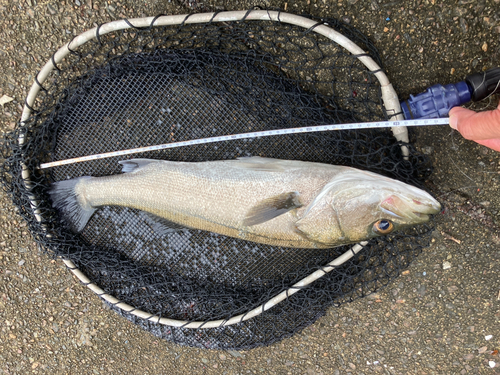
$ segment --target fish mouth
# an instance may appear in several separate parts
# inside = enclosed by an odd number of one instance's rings
[[[420,199],[392,196],[385,200],[380,206],[382,211],[391,216],[391,219],[402,224],[409,223],[421,223],[429,221],[430,215],[439,213],[441,209],[441,205],[435,199]]]
[[[424,202],[414,199],[412,199],[412,203],[414,207],[419,209],[417,210],[412,211],[416,214],[435,214],[441,211],[441,204],[437,201],[433,199],[432,201]]]
[[[425,222],[429,220],[430,216],[430,215],[424,213],[418,212],[413,211],[412,213],[415,217],[420,219],[420,220]]]
[[[382,208],[382,211],[388,215],[387,219],[390,219],[396,222],[405,223],[416,223],[427,222],[431,216],[423,212],[409,211],[403,211],[405,212],[400,211],[396,212]]]

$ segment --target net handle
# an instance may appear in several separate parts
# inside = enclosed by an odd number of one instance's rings
[[[57,64],[73,51],[90,40],[112,32],[132,28],[139,28],[185,24],[244,21],[272,21],[292,24],[323,35],[346,49],[354,55],[375,75],[381,85],[382,98],[387,114],[391,115],[390,121],[402,120],[401,109],[397,94],[385,74],[376,62],[357,45],[345,36],[325,25],[320,24],[308,18],[278,11],[252,10],[248,11],[234,11],[215,13],[203,13],[187,15],[175,15],[155,17],[148,17],[110,22],[89,30],[77,36],[57,51],[42,68],[36,77],[26,99],[21,118],[21,123],[26,122],[30,117],[36,97],[52,70],[57,69]],[[227,320],[219,320],[207,322],[195,322],[183,321],[159,317],[135,308],[106,293],[95,284],[93,284],[83,272],[78,269],[72,261],[63,259],[66,265],[80,281],[105,300],[113,305],[141,318],[165,325],[177,327],[192,328],[213,328],[231,325],[247,320],[259,315],[313,282],[347,261],[364,248],[367,242],[360,242],[320,270],[316,271],[260,306],[244,314],[233,317]],[[408,133],[406,127],[391,127],[395,138],[400,141],[408,143]],[[39,205],[34,196],[30,195],[30,203],[37,221],[42,221]],[[22,163],[22,176],[27,190],[31,185],[29,169]],[[25,136],[22,132],[17,140],[21,147],[25,141]],[[407,148],[402,146],[403,154],[408,155]]]

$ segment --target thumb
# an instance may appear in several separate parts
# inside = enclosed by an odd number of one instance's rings
[[[475,141],[478,143],[492,149],[496,151],[500,151],[500,139],[490,139],[486,140],[481,140]]]
[[[460,132],[464,138],[474,140],[483,140],[495,138],[500,138],[500,102],[499,105],[496,109],[477,113],[468,109],[457,107],[452,108],[449,113],[450,119],[450,126]]]

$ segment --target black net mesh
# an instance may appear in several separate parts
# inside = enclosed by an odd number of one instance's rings
[[[265,21],[243,21],[135,29],[108,34],[86,44],[63,61],[44,83],[33,109],[33,116],[4,139],[2,149],[4,160],[0,176],[4,186],[25,219],[36,241],[53,256],[71,260],[78,268],[107,293],[136,308],[157,316],[194,321],[227,319],[255,308],[345,252],[347,246],[324,250],[279,248],[245,241],[197,230],[189,230],[161,235],[153,232],[148,217],[133,209],[107,206],[97,211],[81,234],[74,234],[62,225],[47,193],[51,182],[87,175],[100,176],[120,173],[119,157],[81,163],[44,170],[37,169],[39,163],[143,146],[230,134],[301,126],[387,119],[381,103],[379,82],[355,57],[324,37],[295,26]],[[258,317],[231,326],[209,329],[174,328],[157,324],[116,309],[138,325],[160,337],[182,344],[213,349],[246,349],[275,342],[314,322],[328,307],[352,300],[377,290],[399,274],[429,242],[430,227],[421,226],[370,241],[359,254],[346,263]],[[165,150],[130,156],[183,161],[223,160],[244,156],[259,156],[347,165],[380,173],[418,186],[430,173],[429,162],[409,145],[410,155],[406,161],[401,154],[401,144],[386,130],[356,130],[238,140]],[[322,20],[360,45],[380,64],[376,49],[365,37],[350,26],[329,19]],[[23,164],[32,175],[29,185],[22,178]],[[41,221],[34,219],[33,204],[38,209]],[[25,141],[21,146],[18,141],[21,135]]]

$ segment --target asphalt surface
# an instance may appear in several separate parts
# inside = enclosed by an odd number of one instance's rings
[[[52,373],[219,374],[275,373],[284,374],[500,374],[500,280],[500,230],[500,200],[498,194],[500,179],[500,154],[463,139],[447,126],[416,131],[417,147],[433,159],[435,170],[427,186],[445,203],[446,211],[438,217],[432,243],[402,275],[379,293],[330,310],[326,316],[293,337],[271,346],[244,352],[210,351],[179,346],[156,338],[106,308],[96,296],[73,277],[60,261],[54,261],[38,251],[23,222],[6,196],[0,192],[0,374]],[[346,0],[337,2],[307,0],[293,3],[274,1],[263,5],[283,8],[290,12],[339,18],[354,25],[373,40],[381,52],[387,73],[401,97],[420,92],[432,84],[460,81],[467,74],[500,65],[500,1],[407,1],[404,6],[399,2]],[[37,72],[54,51],[72,37],[98,24],[117,19],[163,14],[183,14],[198,10],[247,9],[255,4],[244,1],[170,2],[71,0],[57,2],[30,0],[14,1],[0,0],[0,97],[6,95],[14,99],[0,108],[0,131],[12,129],[20,118],[21,106]],[[477,110],[493,109],[498,104],[498,96],[474,105]]]

